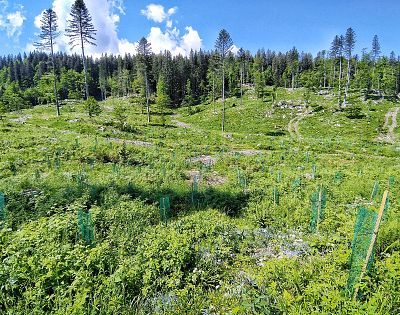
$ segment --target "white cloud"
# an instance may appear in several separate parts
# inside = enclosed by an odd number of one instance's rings
[[[25,48],[25,50],[29,52],[30,51],[34,51],[36,48],[33,43],[28,43]]]
[[[202,41],[197,31],[190,26],[185,29],[186,31],[184,35],[180,37],[180,31],[176,28],[172,29],[168,29],[164,32],[158,27],[152,27],[150,33],[147,38],[151,44],[152,50],[155,53],[163,52],[168,49],[172,55],[182,55],[187,56],[191,50],[198,51],[202,45]]]
[[[34,24],[36,28],[40,29],[41,25],[41,20],[42,14],[41,14],[37,16],[36,16],[34,20]]]
[[[152,27],[146,39],[151,43],[153,53],[158,53],[163,52],[166,50],[170,51],[172,55],[179,55],[179,54],[187,56],[191,50],[197,51],[201,49],[202,45],[202,40],[199,35],[198,31],[197,31],[190,26],[185,27],[185,33],[181,36],[179,30],[175,27],[173,27],[173,23],[170,17],[178,11],[178,7],[173,7],[165,10],[164,6],[157,4],[150,4],[143,10],[141,10],[141,14],[145,16],[147,19],[157,23],[166,23],[166,30],[164,31],[159,27]]]
[[[148,19],[159,23],[163,22],[166,18],[167,16],[162,5],[151,4],[147,6],[146,10],[141,10],[142,15],[146,16],[147,18]]]
[[[170,8],[168,11],[168,15],[170,16],[176,13],[177,11],[177,7],[172,7],[174,8]]]
[[[108,1],[112,3],[111,4],[112,8],[118,10],[120,14],[121,14],[125,15],[124,2],[124,0],[110,0]]]
[[[141,10],[141,14],[147,17],[148,20],[151,20],[157,23],[161,23],[165,21],[167,22],[167,26],[168,28],[172,28],[172,20],[170,20],[170,17],[176,13],[178,9],[177,7],[169,8],[166,13],[164,6],[157,4],[151,4],[146,7],[146,9]]]
[[[127,40],[127,39],[123,39],[119,41],[119,46],[118,50],[121,55],[124,55],[129,53],[132,54],[136,53],[137,43],[132,43]]]
[[[86,46],[86,53],[95,57],[99,57],[102,53],[119,54],[136,53],[136,42],[132,42],[127,39],[118,37],[118,24],[122,15],[125,14],[123,4],[125,0],[86,0],[85,2],[91,14],[94,26],[97,30],[96,41],[97,46]],[[178,8],[174,6],[166,11],[162,5],[150,4],[146,9],[140,12],[151,20],[157,23],[166,22],[165,30],[158,27],[152,27],[147,37],[148,41],[151,43],[153,52],[157,53],[169,50],[174,55],[188,55],[191,50],[199,51],[202,46],[202,40],[198,32],[191,26],[187,26],[182,34],[173,24],[170,18],[177,12]],[[79,46],[72,52],[69,45],[69,40],[65,35],[64,31],[67,27],[67,22],[70,18],[70,10],[74,0],[53,0],[53,10],[57,13],[59,29],[62,34],[57,40],[55,47],[55,51],[64,51],[69,53],[73,52],[80,53]],[[40,28],[40,23],[41,15],[38,15],[35,19],[34,23],[37,28]],[[30,42],[26,47],[27,52],[32,50],[33,46]]]
[[[13,38],[14,40],[18,40],[19,36],[21,35],[22,29],[24,25],[24,20],[25,22],[26,18],[21,11],[10,12],[6,13],[7,6],[7,2],[2,1],[1,4],[5,6],[2,9],[3,13],[7,15],[4,18],[4,16],[0,14],[0,30],[4,30],[6,33],[8,38]]]
[[[124,0],[86,0],[85,3],[92,17],[92,21],[97,32],[95,37],[97,46],[86,46],[86,52],[88,55],[99,56],[103,53],[123,54],[128,53],[135,54],[135,44],[128,41],[127,39],[119,38],[118,33],[118,24],[120,20],[120,15],[125,14],[124,9]],[[57,15],[59,30],[63,34],[57,39],[57,43],[55,46],[55,51],[65,51],[69,53],[74,52],[79,52],[79,48],[76,48],[72,51],[71,51],[68,38],[65,34],[65,29],[67,28],[70,17],[70,11],[74,0],[54,0],[52,6]],[[35,26],[39,29],[41,14],[35,18]],[[27,49],[31,47],[28,43]]]
[[[232,45],[234,46],[231,46],[230,51],[235,55],[237,55],[240,49],[240,47],[239,49],[236,45]]]
[[[191,26],[187,26],[189,27],[186,27],[186,34],[182,36],[182,45],[188,53],[191,50],[197,51],[201,49],[202,44],[202,40],[199,35],[198,31],[194,30]]]

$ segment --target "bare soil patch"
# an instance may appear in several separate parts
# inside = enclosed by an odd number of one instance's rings
[[[145,147],[152,147],[153,145],[153,143],[136,140],[126,140],[118,138],[107,138],[107,141],[118,143],[125,143],[128,145],[140,146]]]

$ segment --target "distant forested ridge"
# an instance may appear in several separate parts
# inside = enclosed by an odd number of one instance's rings
[[[344,98],[345,88],[356,90],[366,96],[372,92],[382,97],[393,96],[399,93],[400,61],[393,52],[389,57],[380,56],[380,50],[368,52],[364,49],[362,55],[347,55],[338,42],[333,41],[330,51],[321,51],[315,58],[309,53],[298,52],[295,48],[285,53],[261,49],[254,56],[248,51],[241,50],[234,55],[231,51],[224,60],[225,76],[225,92],[227,96],[241,96],[241,86],[254,85],[257,98],[264,98],[264,86],[276,86],[290,88],[304,87],[317,92],[329,89],[342,93]],[[169,97],[171,107],[183,106],[189,98],[194,104],[220,97],[222,87],[220,54],[216,51],[207,52],[203,51],[191,52],[189,56],[173,56],[166,50],[163,54],[151,54],[146,60],[147,77],[150,95],[154,98],[157,91],[157,82],[162,78],[164,87]],[[4,111],[12,111],[41,104],[54,103],[53,76],[50,63],[50,55],[44,52],[36,51],[31,53],[0,57],[0,105]],[[100,58],[87,57],[89,94],[100,100],[110,97],[130,97],[145,104],[146,95],[142,62],[140,56],[133,52],[124,56],[102,54]],[[82,60],[80,55],[74,54],[58,53],[54,55],[58,95],[62,99],[85,99],[85,86]]]

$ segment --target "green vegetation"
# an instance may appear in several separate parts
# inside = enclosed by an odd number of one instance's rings
[[[85,103],[69,102],[62,105],[62,117],[55,116],[53,105],[44,105],[5,114],[0,125],[0,190],[5,196],[5,206],[0,212],[0,313],[109,314],[312,314],[397,314],[400,308],[399,177],[399,129],[384,123],[387,113],[394,113],[399,104],[391,100],[367,101],[351,92],[348,97],[360,110],[359,115],[337,110],[337,99],[329,93],[321,95],[301,89],[266,88],[264,101],[255,99],[255,87],[246,85],[242,106],[237,98],[227,98],[225,106],[225,134],[220,135],[222,103],[193,105],[189,115],[187,108],[170,109],[160,105],[151,109],[154,120],[165,117],[165,124],[147,124],[142,102],[112,98],[97,105],[101,108],[97,116],[89,117]],[[358,247],[365,254],[367,236],[360,232],[362,243],[356,243],[359,209],[376,215],[383,192],[390,185],[390,205],[379,232],[372,266],[361,282],[358,300],[352,299],[351,292],[363,261],[351,251]],[[157,102],[161,105],[164,95],[159,93]],[[304,96],[306,92],[309,106],[306,111]],[[319,210],[318,229],[314,221]],[[319,231],[310,233],[310,226]],[[361,226],[361,231],[371,227]]]
[[[97,31],[83,0],[74,0],[66,32],[72,47],[79,46],[82,55],[53,54],[53,46],[59,34],[56,14],[50,9],[42,13],[38,47],[48,51],[0,58],[0,314],[400,314],[400,221],[399,216],[400,144],[397,124],[400,63],[396,56],[382,57],[378,36],[373,37],[371,54],[364,51],[361,58],[354,54],[356,33],[349,27],[344,35],[335,36],[329,51],[321,51],[315,58],[309,53],[299,53],[295,47],[286,53],[260,50],[254,55],[243,49],[234,54],[233,40],[226,30],[220,30],[214,52],[192,52],[186,57],[169,53],[153,54],[150,42],[144,37],[138,42],[135,55],[116,56],[104,54],[99,60],[85,57],[85,45],[95,45]]]

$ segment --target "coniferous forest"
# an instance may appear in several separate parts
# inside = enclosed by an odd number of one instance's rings
[[[43,11],[34,52],[0,57],[0,314],[348,314],[400,314],[400,131],[398,124],[400,85],[400,58],[393,52],[388,56],[383,55],[379,36],[372,34],[370,47],[357,52],[357,31],[350,27],[332,38],[330,46],[315,55],[292,48],[287,53],[261,48],[256,52],[237,47],[228,30],[220,30],[211,50],[192,51],[186,55],[174,55],[169,51],[155,52],[147,38],[138,39],[134,50],[125,55],[104,54],[96,57],[87,53],[88,47],[96,45],[100,34],[84,1],[74,0],[65,31],[60,29],[57,14],[51,9]],[[55,45],[62,32],[66,34],[74,54],[55,51]]]
[[[262,99],[266,86],[289,88],[307,88],[314,92],[333,91],[338,92],[341,84],[342,94],[339,103],[343,103],[346,85],[367,97],[373,94],[391,98],[400,93],[400,62],[394,52],[387,56],[381,56],[380,51],[379,39],[373,38],[370,52],[365,49],[361,55],[352,55],[346,52],[345,43],[334,38],[330,48],[319,52],[316,57],[309,53],[297,51],[295,47],[287,52],[278,52],[261,49],[254,55],[242,48],[235,54],[229,51],[224,64],[226,96],[240,96],[240,84],[254,86],[257,96]],[[134,50],[131,54],[123,56],[104,55],[100,58],[87,57],[89,94],[99,100],[104,100],[110,97],[131,97],[142,103],[146,93],[146,85],[144,81],[143,66],[147,69],[150,95],[156,95],[158,81],[163,79],[167,94],[170,100],[168,106],[174,108],[184,106],[185,95],[190,94],[194,105],[220,97],[222,84],[221,56],[218,51],[202,52],[191,52],[189,56],[172,56],[169,51],[157,54],[152,53],[144,60]],[[1,102],[7,112],[37,105],[54,103],[53,76],[50,56],[45,52],[36,51],[28,54],[13,56],[4,56],[0,58],[0,70]],[[71,99],[80,100],[85,98],[85,86],[82,60],[80,54],[68,55],[64,53],[55,53],[54,58],[58,97],[62,100]]]

